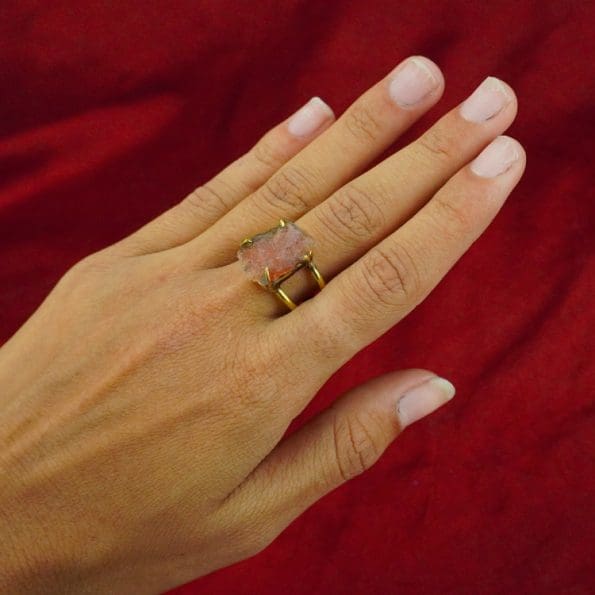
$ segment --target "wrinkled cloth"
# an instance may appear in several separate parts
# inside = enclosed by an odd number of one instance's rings
[[[519,116],[509,132],[523,143],[529,156],[526,175],[494,223],[421,306],[337,373],[294,424],[293,429],[356,383],[397,368],[425,367],[451,379],[459,393],[448,406],[406,431],[373,469],[330,494],[300,517],[262,554],[177,589],[177,594],[390,594],[409,595],[480,594],[581,595],[594,592],[594,493],[593,242],[594,3],[585,1],[407,2],[376,0],[337,2],[308,1],[210,2],[192,0],[128,2],[20,1],[0,4],[0,343],[9,338],[34,310],[62,274],[80,258],[123,237],[163,211],[251,146],[258,136],[317,94],[339,113],[405,56],[423,53],[437,62],[446,74],[446,93],[440,103],[394,146],[402,146],[462,99],[489,73],[510,82],[519,96]]]

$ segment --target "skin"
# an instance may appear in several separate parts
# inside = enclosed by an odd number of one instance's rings
[[[438,89],[412,108],[400,108],[388,99],[388,77],[367,91],[335,122],[333,116],[307,138],[290,135],[286,120],[267,133],[249,152],[175,206],[127,238],[82,260],[66,273],[32,317],[0,350],[0,472],[3,484],[0,493],[0,587],[11,593],[161,592],[261,551],[297,516],[320,497],[371,466],[404,427],[395,410],[398,397],[434,374],[423,370],[398,371],[355,388],[288,438],[284,431],[326,381],[345,362],[413,310],[493,219],[524,172],[524,154],[505,172],[491,179],[475,175],[468,165],[484,147],[508,128],[517,113],[515,98],[496,116],[477,125],[461,118],[457,105],[418,139],[368,171],[369,164],[442,96],[443,81],[435,64],[431,66],[441,79]],[[316,239],[315,258],[329,285],[292,312],[246,278],[234,256],[241,239],[272,227],[281,216],[294,221]],[[297,301],[312,294],[298,274],[283,286]]]

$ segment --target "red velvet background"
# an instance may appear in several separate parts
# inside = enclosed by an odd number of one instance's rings
[[[317,93],[339,111],[404,57],[415,52],[430,56],[442,67],[448,82],[444,99],[404,140],[408,140],[461,99],[488,73],[502,77],[517,90],[521,111],[510,132],[528,149],[527,174],[493,225],[422,306],[338,373],[307,410],[305,418],[329,403],[343,390],[367,378],[399,367],[424,366],[447,376],[458,386],[458,397],[443,410],[407,431],[371,471],[333,493],[304,514],[263,554],[177,590],[179,594],[480,594],[587,594],[595,589],[593,366],[593,207],[594,3],[586,1],[449,2],[369,0],[365,2],[295,1],[21,1],[0,3],[0,341],[6,340],[26,319],[65,270],[78,259],[122,237],[159,213],[248,147],[265,130]]]

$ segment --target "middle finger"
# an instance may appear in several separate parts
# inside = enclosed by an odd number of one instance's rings
[[[518,105],[513,91],[506,83],[489,76],[463,103],[449,112],[415,141],[341,188],[298,220],[298,226],[315,239],[314,262],[327,281],[354,262],[371,248],[403,224],[424,205],[431,196],[489,143],[507,129],[515,118]],[[302,301],[312,290],[312,283],[303,282],[308,275],[301,274],[284,281],[283,290],[297,302]],[[275,316],[285,311],[285,306],[272,299],[265,301],[259,296],[260,309],[265,316]]]

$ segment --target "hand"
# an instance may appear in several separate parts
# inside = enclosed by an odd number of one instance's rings
[[[442,96],[443,79],[437,66],[425,58],[410,58],[358,99],[335,123],[331,110],[317,99],[266,134],[255,147],[177,205],[129,237],[81,261],[66,273],[39,309],[0,351],[0,472],[4,482],[0,494],[0,584],[10,592],[158,592],[254,554],[272,541],[298,514],[330,490],[372,465],[403,428],[446,402],[454,394],[451,384],[424,370],[397,371],[355,389],[289,437],[282,438],[288,426],[335,370],[413,309],[484,230],[522,175],[525,159],[521,145],[507,137],[498,137],[514,120],[517,102],[510,87],[491,78],[416,140],[363,174],[364,168]],[[247,280],[234,256],[242,238],[273,227],[281,217],[294,221],[315,239],[315,261],[330,284],[291,313],[273,296]],[[313,294],[298,274],[283,287],[298,300]]]

